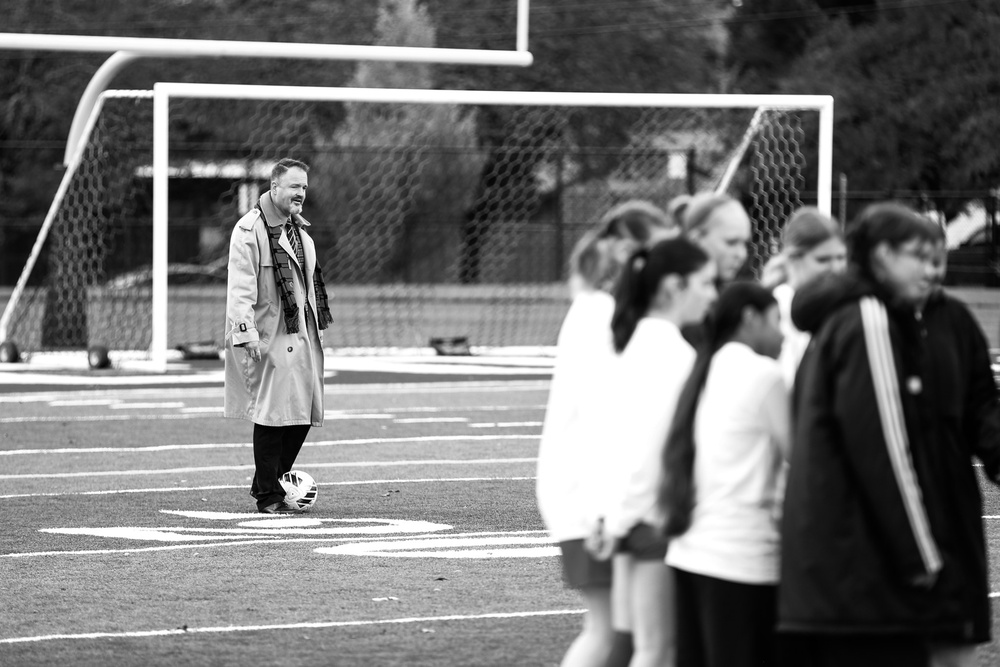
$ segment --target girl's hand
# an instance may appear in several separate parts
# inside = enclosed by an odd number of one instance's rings
[[[607,535],[604,528],[604,522],[602,517],[597,523],[590,535],[584,540],[584,547],[593,558],[600,561],[608,561],[617,549],[618,544],[618,540]]]

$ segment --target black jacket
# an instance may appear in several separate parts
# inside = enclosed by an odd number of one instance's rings
[[[912,308],[893,307],[875,285],[856,275],[827,278],[797,291],[791,315],[796,326],[814,334],[796,376],[793,410],[794,434],[782,530],[782,572],[779,593],[779,625],[782,631],[816,633],[903,633],[968,642],[988,641],[991,632],[981,498],[971,456],[978,455],[988,476],[996,482],[1000,471],[1000,411],[986,340],[967,308],[945,294],[933,297],[920,318]],[[936,579],[930,587],[914,583],[930,574]]]

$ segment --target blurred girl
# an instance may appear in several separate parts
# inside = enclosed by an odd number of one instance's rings
[[[921,215],[899,204],[883,203],[866,207],[848,233],[849,272],[804,285],[794,297],[792,311],[796,325],[814,335],[797,374],[794,403],[795,425],[782,528],[782,562],[778,628],[786,634],[790,663],[798,665],[910,666],[975,663],[974,644],[990,639],[989,604],[980,492],[970,457],[980,457],[985,475],[996,483],[1000,477],[1000,409],[984,337],[966,308],[950,300],[933,305],[935,233]]]
[[[650,240],[670,233],[670,225],[664,213],[649,203],[633,200],[610,210],[602,219],[597,229],[585,235],[577,245],[571,259],[570,287],[574,297],[558,336],[555,365],[538,457],[537,500],[545,525],[561,548],[564,579],[568,586],[580,591],[587,609],[583,629],[571,645],[562,662],[563,667],[605,666],[610,657],[624,653],[624,659],[610,664],[627,664],[630,654],[628,637],[614,635],[611,620],[610,596],[612,572],[609,562],[594,560],[582,547],[590,526],[580,511],[587,491],[583,487],[581,468],[593,455],[583,447],[589,430],[587,419],[597,411],[596,398],[615,354],[612,341],[610,324],[615,302],[609,293],[622,265],[632,251]]]
[[[596,436],[611,452],[602,467],[604,494],[597,501],[595,529],[587,547],[600,559],[618,550],[625,567],[615,570],[614,588],[627,598],[634,643],[632,667],[671,665],[673,661],[673,588],[671,575],[664,562],[666,543],[662,533],[662,516],[655,501],[661,475],[659,461],[679,392],[696,355],[679,331],[682,325],[701,321],[715,297],[716,268],[706,252],[688,239],[678,237],[635,252],[626,266],[615,294],[615,310],[611,325],[615,349],[621,353],[616,372],[606,385],[601,427],[595,429]]]
[[[779,516],[784,463],[788,450],[789,415],[788,396],[777,359],[782,343],[778,307],[771,291],[756,283],[735,281],[724,288],[705,326],[707,338],[680,396],[663,457],[663,481],[659,500],[667,518],[666,535],[671,539],[665,561],[676,573],[677,667],[765,667],[775,662],[776,589],[779,565]]]
[[[926,299],[918,305],[918,328],[922,331],[926,345],[926,412],[939,412],[933,419],[924,419],[926,441],[939,445],[927,452],[935,458],[934,467],[951,468],[959,480],[942,499],[948,506],[947,511],[961,528],[949,539],[953,559],[967,574],[965,591],[972,627],[968,634],[937,637],[931,640],[929,648],[932,667],[977,667],[976,643],[986,638],[987,601],[986,556],[981,515],[982,497],[968,459],[976,455],[987,461],[996,458],[995,444],[986,439],[999,428],[996,386],[993,375],[989,345],[977,321],[965,304],[942,288],[947,268],[946,232],[938,223],[928,220],[931,236],[928,272],[931,289]],[[955,431],[955,416],[964,427],[965,435]]]
[[[786,385],[792,386],[799,361],[809,342],[809,335],[797,329],[791,321],[791,302],[796,290],[814,278],[829,273],[842,273],[846,268],[846,249],[838,222],[813,207],[803,207],[794,212],[787,221],[782,231],[782,250],[776,262],[767,264],[771,269],[780,264],[782,277],[776,280],[767,276],[761,281],[768,286],[774,286],[773,292],[778,303],[784,340],[780,361],[785,374]]]
[[[746,262],[751,234],[751,222],[743,206],[729,195],[709,193],[694,195],[686,204],[683,210],[683,234],[701,246],[716,264],[718,281],[724,283],[733,280]]]

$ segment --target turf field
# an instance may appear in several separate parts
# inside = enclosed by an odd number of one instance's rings
[[[319,500],[312,513],[274,518],[258,514],[246,490],[253,471],[249,423],[221,419],[222,389],[218,370],[211,365],[155,380],[129,373],[46,374],[0,373],[0,584],[0,665],[435,665],[556,665],[582,619],[579,600],[561,585],[556,551],[544,534],[534,501],[535,458],[548,388],[546,363],[530,366],[501,362],[484,368],[468,358],[463,366],[411,366],[406,374],[391,366],[345,366],[327,382],[327,425],[312,431],[296,465],[319,480]],[[1000,590],[1000,492],[987,487],[986,514],[993,565],[992,591]],[[981,665],[1000,663],[996,642],[980,651]]]

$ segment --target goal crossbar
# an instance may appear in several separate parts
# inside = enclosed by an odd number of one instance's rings
[[[153,150],[153,270],[151,360],[154,367],[165,369],[167,349],[167,282],[168,260],[167,252],[169,157],[169,102],[171,98],[228,99],[323,101],[346,101],[380,103],[549,106],[638,107],[669,107],[810,109],[819,112],[819,159],[817,178],[817,207],[825,213],[831,213],[832,181],[833,97],[825,95],[750,95],[708,94],[548,92],[405,89],[252,85],[231,85],[161,82],[154,85]]]
[[[730,144],[737,152],[724,159],[728,167],[713,174],[711,188],[727,190],[735,172],[735,163],[743,161],[742,155],[749,149],[751,154],[767,155],[761,182],[771,182],[772,178],[785,179],[789,173],[803,177],[802,169],[791,162],[791,173],[780,163],[777,171],[770,171],[772,145],[782,152],[789,144],[796,151],[795,124],[785,126],[792,134],[772,134],[771,111],[775,112],[781,117],[801,111],[809,111],[816,120],[812,127],[816,163],[810,171],[815,177],[814,201],[820,209],[829,212],[831,208],[831,173],[833,100],[830,96],[807,95],[643,94],[495,91],[470,91],[411,89],[376,89],[190,84],[164,82],[155,84],[153,91],[107,91],[101,98],[120,96],[140,97],[147,100],[147,122],[152,121],[151,145],[152,155],[147,154],[146,160],[152,159],[144,178],[151,178],[152,193],[151,214],[151,249],[151,289],[146,292],[148,335],[142,349],[148,345],[149,368],[165,369],[168,355],[168,325],[173,326],[168,320],[168,204],[171,172],[170,117],[179,103],[186,101],[224,100],[237,103],[243,101],[262,102],[285,101],[297,103],[314,103],[318,102],[405,105],[418,108],[424,105],[479,107],[498,106],[537,108],[543,113],[545,108],[594,108],[641,108],[667,110],[674,108],[750,111],[753,117],[741,141]],[[788,204],[798,197],[785,198],[785,194],[799,192],[802,186],[789,181],[792,185],[789,192],[784,185],[774,192],[781,198],[776,207],[768,194],[754,203],[770,210],[765,219],[773,221],[769,239],[774,240],[773,230],[780,228],[781,219],[789,214]],[[21,290],[42,245],[49,227],[56,224],[54,220],[62,195],[57,195],[18,286]],[[16,291],[0,319],[0,343],[8,339],[6,334],[25,328],[13,320],[14,308],[20,294]],[[82,169],[80,155],[76,155],[66,172],[60,192],[66,189],[74,173]],[[643,165],[638,172],[621,172],[616,185],[609,186],[615,191],[634,178],[643,179]],[[511,280],[506,273],[501,274],[491,265],[488,281],[500,283]],[[588,195],[585,189],[569,195],[577,208]],[[368,280],[368,273],[364,279],[344,272],[345,284],[353,285],[355,280]],[[644,151],[643,134],[632,135],[639,150]],[[96,128],[94,120],[99,113],[95,110],[87,126]],[[566,242],[561,231],[556,231],[558,243]],[[489,206],[508,206],[502,198]],[[663,170],[663,179],[678,179],[676,174],[668,176]],[[515,237],[504,238],[504,243],[516,243]],[[424,273],[418,273],[416,280],[428,280]],[[750,138],[759,134],[764,144]],[[658,151],[661,147],[650,144],[649,150]],[[645,138],[661,136],[654,131]],[[502,161],[497,169],[509,168]],[[668,165],[661,163],[658,169],[668,169]],[[555,263],[561,266],[563,260],[556,258]],[[266,131],[255,142],[267,137]],[[439,278],[430,278],[430,282],[436,282]],[[694,186],[688,181],[688,190]]]

